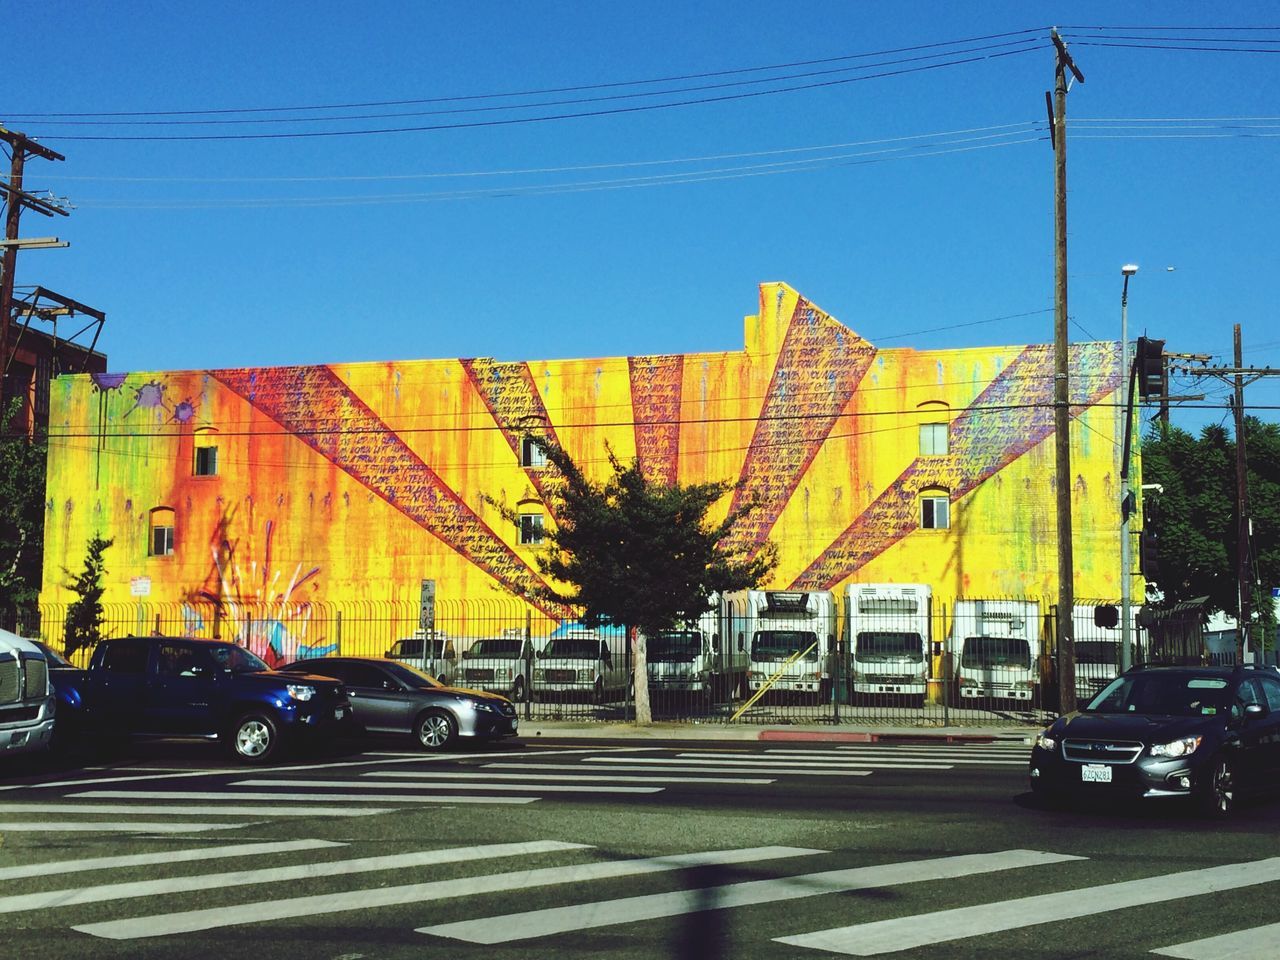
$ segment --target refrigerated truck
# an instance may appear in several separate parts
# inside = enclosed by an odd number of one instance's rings
[[[951,633],[951,651],[958,659],[956,674],[960,706],[991,700],[1033,702],[1039,681],[1041,612],[1037,601],[989,600],[957,600],[954,605]]]
[[[849,584],[846,589],[846,609],[851,688],[854,696],[889,695],[923,699],[927,692],[929,673],[931,614],[931,587],[921,584]]]
[[[721,633],[726,643],[741,644],[748,653],[747,689],[751,693],[767,687],[771,692],[812,694],[822,702],[830,698],[836,640],[836,607],[833,594],[828,591],[810,591],[749,590],[726,595]]]
[[[725,638],[721,633],[722,601],[715,597],[715,606],[694,621],[646,638],[646,652],[649,681],[654,692],[663,695],[684,694],[704,700],[723,701],[741,693],[745,689],[748,661],[746,646]]]

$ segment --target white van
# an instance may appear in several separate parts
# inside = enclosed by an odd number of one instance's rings
[[[446,685],[453,685],[458,679],[458,662],[453,640],[442,630],[426,632],[418,629],[412,636],[397,640],[385,654],[385,658],[395,660],[418,668],[439,680]]]
[[[1123,633],[1120,621],[1120,604],[1085,604],[1075,604],[1073,622],[1075,658],[1075,683],[1077,698],[1081,705],[1088,702],[1119,675],[1120,653]],[[1137,618],[1142,606],[1132,603],[1130,613],[1130,664],[1138,663],[1142,646]],[[1114,625],[1109,625],[1111,616],[1115,618]]]
[[[931,588],[922,584],[850,584],[846,589],[851,686],[855,697],[877,694],[925,699],[929,677]]]
[[[818,701],[830,700],[836,625],[835,597],[828,591],[802,592],[792,591],[750,590],[726,595],[721,635],[735,645],[743,644],[748,652],[747,690],[754,692],[766,688],[771,691],[813,694]]]
[[[696,622],[685,624],[646,639],[648,677],[655,695],[688,694],[704,703],[724,701],[740,694],[745,688],[748,660],[745,644],[725,643],[720,631],[720,603],[717,597],[715,608],[704,613]]]
[[[951,631],[951,651],[959,659],[956,674],[960,705],[978,706],[980,700],[1020,701],[1029,704],[1035,700],[1039,682],[1040,629],[1041,625],[1040,604],[1034,601],[990,600],[956,600]]]
[[[47,749],[51,744],[55,720],[55,700],[45,654],[33,642],[0,628],[0,754],[30,753]]]
[[[579,626],[574,626],[554,634],[537,653],[532,673],[532,695],[535,700],[546,701],[554,698],[601,703],[622,700],[629,689],[631,678],[625,650],[625,637],[620,630],[595,630]]]

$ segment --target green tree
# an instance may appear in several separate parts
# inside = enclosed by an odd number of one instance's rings
[[[546,532],[547,551],[537,559],[541,572],[563,587],[539,588],[538,598],[583,609],[582,622],[589,627],[608,625],[624,627],[633,644],[633,673],[637,723],[650,723],[645,638],[697,618],[713,606],[713,595],[757,586],[776,567],[776,550],[771,543],[753,555],[744,548],[725,547],[726,536],[756,505],[739,506],[718,523],[709,522],[708,513],[734,486],[727,482],[659,484],[646,479],[638,460],[625,465],[609,450],[612,473],[604,482],[588,479],[562,447],[536,434],[530,436],[554,470],[550,507],[558,525]],[[508,520],[516,522],[516,514],[509,508],[496,504]]]
[[[69,658],[79,649],[93,646],[102,638],[103,610],[101,600],[104,590],[102,581],[105,568],[103,554],[114,542],[95,534],[89,542],[83,571],[78,576],[63,568],[70,580],[65,586],[78,597],[68,608],[65,620],[65,652]]]
[[[47,451],[43,436],[30,437],[9,427],[18,421],[22,408],[22,400],[16,397],[9,406],[0,412],[0,624],[17,622],[20,612],[34,604],[41,588],[45,478]]]
[[[1236,502],[1235,441],[1220,424],[1203,428],[1197,437],[1176,427],[1154,431],[1143,441],[1143,481],[1161,485],[1163,492],[1148,491],[1146,524],[1157,532],[1160,572],[1157,582],[1164,606],[1207,595],[1209,612],[1222,611],[1239,619],[1237,560],[1238,532]],[[1255,636],[1275,637],[1275,619],[1270,589],[1280,585],[1280,425],[1245,418],[1245,434],[1249,515],[1252,521],[1251,571]]]

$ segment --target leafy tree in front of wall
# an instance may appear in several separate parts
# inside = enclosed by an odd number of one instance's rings
[[[11,426],[19,421],[22,410],[22,400],[16,397],[9,406],[0,412],[0,625],[14,624],[35,604],[41,585],[44,506],[45,501],[46,443],[42,436],[28,437],[25,432],[13,430]]]
[[[65,571],[70,580],[65,586],[78,598],[68,606],[65,622],[65,652],[69,658],[78,650],[94,646],[102,637],[103,611],[101,599],[104,591],[103,580],[105,565],[103,554],[114,543],[96,534],[89,542],[83,571],[77,575]]]
[[[621,626],[633,637],[633,674],[637,723],[651,723],[645,638],[694,620],[712,607],[712,595],[758,586],[776,567],[776,551],[772,543],[757,552],[723,546],[728,532],[757,505],[752,503],[736,508],[717,524],[708,520],[712,508],[735,487],[731,483],[661,484],[646,478],[637,459],[625,465],[609,452],[612,474],[603,481],[590,480],[562,447],[540,435],[529,437],[541,449],[557,480],[548,484],[557,525],[545,532],[546,551],[536,559],[541,573],[567,588],[546,587],[538,590],[538,598],[583,609],[582,621],[587,627]],[[519,518],[508,508],[495,504],[510,522]]]

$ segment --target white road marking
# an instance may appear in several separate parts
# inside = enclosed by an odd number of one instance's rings
[[[0,833],[13,832],[31,832],[36,833],[51,832],[120,832],[143,833],[182,833],[232,829],[254,825],[250,823],[221,823],[217,824],[197,823],[150,822],[141,821],[88,823],[35,823],[25,821],[21,822],[0,823]]]
[[[579,849],[589,849],[587,845],[549,841],[495,844],[345,860],[316,862],[287,866],[128,882],[0,897],[0,914],[135,898],[219,889],[236,886],[295,881],[368,872],[433,866],[439,864],[530,855]]]
[[[838,753],[818,753],[814,751],[770,751],[765,752],[771,757],[794,759],[806,757],[827,757],[835,760],[877,762],[883,760],[892,761],[895,765],[912,766],[940,762],[952,765],[994,765],[1027,766],[1028,756],[1017,759],[1007,759],[1008,755],[985,757],[941,752],[922,754],[906,754],[893,750],[871,751],[845,751]]]
[[[679,776],[640,776],[593,774],[576,775],[572,774],[542,774],[532,777],[527,773],[492,773],[487,768],[481,772],[457,772],[435,771],[430,772],[374,771],[362,774],[361,777],[393,778],[409,780],[433,778],[440,779],[506,779],[526,781],[584,781],[596,783],[648,783],[681,784],[704,783],[766,785],[777,781],[769,778],[750,778]],[[529,764],[523,765],[530,769],[545,769],[550,765]],[[577,765],[570,769],[583,769]]]
[[[756,768],[767,768],[805,774],[809,769],[849,769],[873,767],[879,769],[950,770],[950,764],[940,764],[921,765],[888,761],[796,761],[765,758],[749,759],[730,759],[721,754],[682,754],[675,758],[651,758],[629,757],[625,758],[589,757],[584,759],[584,764],[600,764],[604,765],[623,764],[632,765],[653,764],[696,766],[700,768],[721,768],[741,770]]]
[[[480,798],[473,796],[460,796],[382,795],[292,793],[246,792],[163,792],[112,790],[97,790],[68,795],[73,798],[165,800],[240,801],[262,801],[304,803],[336,802],[431,803],[486,803],[519,804],[532,802],[538,798],[504,797]],[[270,813],[270,808],[258,810],[259,814]]]
[[[850,955],[868,956],[1056,921],[1066,920],[1197,895],[1280,881],[1280,857],[1254,862],[1226,865],[1110,884],[836,928],[791,937],[775,938],[778,942]]]
[[[771,765],[735,771],[774,775],[802,773],[806,776],[869,776],[872,771],[868,769],[830,770],[799,770],[792,768],[775,767]],[[666,767],[650,765],[671,761],[654,760],[646,762],[642,765],[624,763],[600,768],[600,770],[617,771],[689,774],[688,766],[670,766]],[[505,762],[485,765],[483,769],[560,770],[573,770],[580,771],[593,769],[584,763],[572,764],[558,764],[520,763]],[[702,778],[710,782],[716,782],[714,778],[708,778]]]
[[[550,784],[470,782],[463,783],[451,782],[447,780],[381,783],[365,780],[292,780],[251,779],[230,783],[231,787],[264,787],[285,786],[303,788],[324,788],[328,789],[349,787],[355,789],[403,789],[410,786],[422,789],[457,789],[461,787],[478,791],[545,792],[562,792],[612,794],[653,794],[663,792],[663,787]]]
[[[1272,960],[1280,955],[1280,922],[1153,950],[1154,954],[1190,960]]]
[[[747,863],[824,853],[817,849],[769,846],[650,858],[592,863],[448,879],[400,886],[364,889],[355,894],[350,891],[275,900],[256,900],[245,904],[93,923],[74,927],[77,931],[99,937],[121,940],[191,932],[273,920],[362,911],[381,906],[390,906],[533,888],[555,884],[584,882],[659,873],[719,864]]]
[[[341,842],[314,839],[282,842],[257,842],[152,853],[47,862],[0,868],[0,880],[6,880],[152,865],[241,856],[257,856],[347,846]]]
[[[29,813],[61,814],[65,813],[132,814],[155,816],[205,816],[216,815],[239,816],[261,816],[267,813],[280,816],[313,816],[326,817],[369,816],[392,812],[394,808],[376,809],[353,809],[346,807],[306,806],[272,806],[269,810],[259,806],[245,806],[174,804],[111,804],[54,802],[45,804],[0,804],[0,814]]]
[[[1080,858],[1027,850],[1013,850],[995,853],[967,855],[831,871],[589,903],[417,928],[417,932],[485,944],[496,944],[592,928],[734,907],[774,902],[937,879],[949,879],[1002,870],[1056,863]]]

